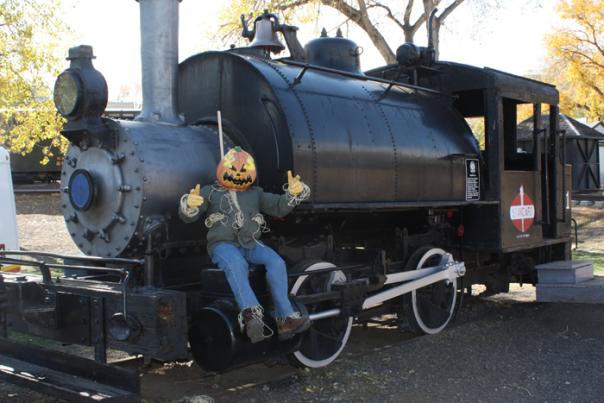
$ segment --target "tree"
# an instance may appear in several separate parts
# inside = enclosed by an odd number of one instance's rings
[[[47,140],[44,152],[48,157],[52,149],[62,148],[66,143],[58,133],[62,125],[62,120],[56,112],[52,99],[52,93],[49,83],[58,73],[58,67],[64,63],[56,55],[55,45],[65,30],[58,17],[59,0],[0,0],[0,143],[14,152],[27,153],[42,140]]]
[[[388,65],[396,62],[395,52],[384,37],[379,22],[386,20],[402,31],[406,42],[413,43],[415,35],[421,26],[428,23],[427,18],[435,7],[440,9],[435,19],[432,32],[437,58],[438,54],[440,29],[446,20],[465,0],[422,0],[420,4],[413,0],[396,1],[391,0],[260,0],[242,0],[226,2],[221,18],[223,22],[223,30],[230,38],[236,29],[237,13],[247,13],[251,10],[269,9],[284,13],[307,6],[325,5],[336,10],[349,20],[353,22],[365,31]],[[476,5],[485,9],[499,6],[499,0],[481,0],[475,1]]]
[[[592,119],[604,120],[604,0],[563,0],[560,4],[558,10],[564,25],[547,37],[550,59],[546,73],[547,79],[555,83],[560,91],[561,95],[561,108],[564,113],[573,114],[583,114]]]

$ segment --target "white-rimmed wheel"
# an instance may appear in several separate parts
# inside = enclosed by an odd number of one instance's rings
[[[353,322],[352,316],[339,316],[313,321],[308,331],[303,334],[299,350],[289,355],[295,365],[312,368],[317,368],[327,366],[337,358],[344,348],[350,335]],[[302,274],[296,280],[292,287],[290,294],[298,296],[330,291],[333,284],[347,282],[346,274],[341,271],[333,271],[309,276]],[[297,272],[301,273],[336,267],[332,263],[321,261],[312,261],[299,264]],[[306,305],[307,312],[311,314],[334,308],[333,303],[326,301]]]
[[[444,280],[413,291],[403,296],[404,312],[409,324],[410,330],[419,334],[436,334],[443,330],[450,322],[455,315],[458,296],[458,281]],[[450,256],[443,249],[426,246],[418,249],[410,258],[407,264],[409,270],[433,267],[443,263]]]

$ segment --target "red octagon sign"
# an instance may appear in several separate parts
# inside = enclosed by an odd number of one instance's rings
[[[520,186],[519,193],[512,202],[510,208],[510,217],[515,228],[519,231],[523,233],[527,232],[533,224],[535,215],[535,208],[532,199],[526,194],[524,192],[523,186]]]

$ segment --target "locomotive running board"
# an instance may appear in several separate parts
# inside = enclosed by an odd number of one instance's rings
[[[0,338],[0,379],[47,394],[59,397],[71,402],[86,402],[95,401],[118,402],[135,402],[140,401],[140,381],[138,371],[100,363],[73,355],[24,344]]]

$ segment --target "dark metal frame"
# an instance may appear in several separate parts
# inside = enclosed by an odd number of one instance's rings
[[[22,386],[34,389],[40,392],[52,394],[72,402],[88,402],[102,397],[105,401],[118,402],[134,402],[140,400],[140,378],[137,371],[104,364],[61,352],[16,342],[0,338],[0,352],[2,356],[2,366],[0,370],[0,378]]]

